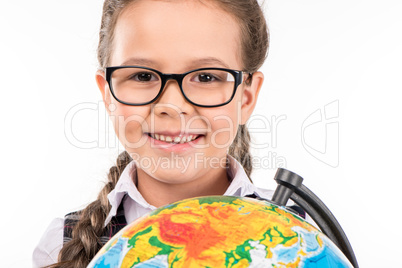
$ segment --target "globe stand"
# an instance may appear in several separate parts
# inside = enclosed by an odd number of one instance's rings
[[[279,167],[274,178],[278,185],[272,198],[273,203],[280,206],[285,206],[288,200],[292,200],[309,214],[314,221],[319,227],[323,233],[329,237],[339,248],[349,260],[354,267],[358,268],[358,264],[355,255],[346,235],[338,222],[332,213],[318,197],[310,190],[302,184],[303,178],[295,173]]]

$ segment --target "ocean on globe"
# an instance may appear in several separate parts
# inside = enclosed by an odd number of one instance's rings
[[[125,227],[106,244],[89,264],[89,268],[113,267],[136,268],[164,267],[169,268],[189,268],[208,267],[212,268],[227,267],[233,268],[252,267],[303,267],[307,268],[344,267],[353,267],[347,259],[334,243],[321,232],[298,216],[281,207],[276,206],[268,202],[249,198],[226,196],[210,196],[183,200],[160,208],[142,217]]]

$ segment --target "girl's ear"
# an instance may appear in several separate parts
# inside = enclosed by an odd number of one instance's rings
[[[245,83],[243,90],[241,108],[241,116],[240,125],[244,125],[250,117],[256,105],[257,100],[259,92],[262,86],[264,78],[263,73],[259,72],[256,72],[252,74],[251,84],[247,84]]]
[[[102,98],[106,109],[110,116],[110,109],[109,109],[111,102],[110,93],[107,82],[105,78],[105,74],[104,71],[98,70],[96,73],[96,81],[99,89],[102,95]]]

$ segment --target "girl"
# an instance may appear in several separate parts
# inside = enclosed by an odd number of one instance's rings
[[[230,195],[243,196],[252,194],[265,198],[271,198],[271,191],[256,188],[249,179],[252,169],[249,151],[249,134],[245,125],[255,106],[264,76],[258,71],[266,57],[268,46],[268,33],[266,23],[257,0],[201,0],[197,1],[139,0],[106,0],[104,4],[98,51],[99,69],[96,74],[96,81],[117,136],[126,150],[117,157],[117,165],[110,169],[107,182],[97,199],[80,212],[70,214],[64,219],[56,219],[49,227],[34,252],[34,267],[85,267],[107,240],[123,226],[158,207],[186,198],[207,195]]]

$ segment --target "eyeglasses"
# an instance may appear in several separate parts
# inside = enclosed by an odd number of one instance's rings
[[[181,74],[165,74],[150,68],[138,66],[118,66],[114,67],[106,67],[106,80],[113,96],[119,102],[127,105],[138,106],[149,104],[153,102],[159,98],[168,80],[176,80],[185,99],[192,104],[201,107],[215,107],[222,106],[230,102],[233,98],[236,92],[237,87],[243,82],[243,72],[224,68],[205,68],[197,69]]]

